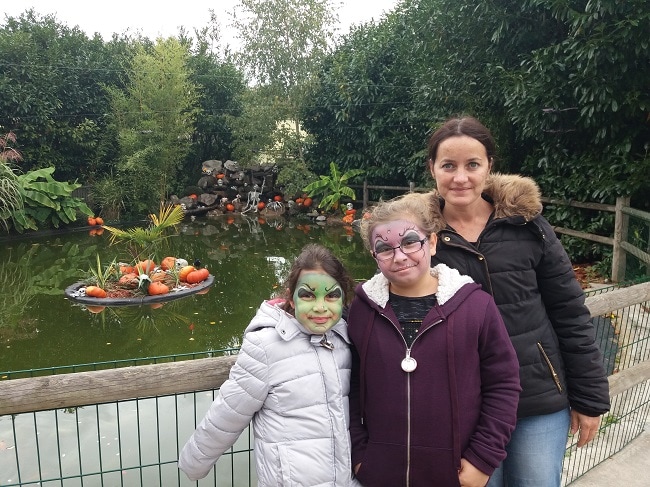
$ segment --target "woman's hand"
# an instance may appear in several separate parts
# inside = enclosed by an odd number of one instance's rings
[[[354,468],[354,474],[356,475],[358,472],[361,466],[361,463],[358,463]]]
[[[582,414],[572,409],[571,412],[571,423],[570,432],[574,435],[579,431],[577,446],[581,447],[593,440],[598,430],[600,422],[600,417],[593,417]]]
[[[468,461],[462,457],[461,462],[461,466],[459,472],[459,480],[461,487],[485,487],[490,477],[475,467]]]

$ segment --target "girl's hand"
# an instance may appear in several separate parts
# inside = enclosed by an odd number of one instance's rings
[[[361,463],[358,463],[354,468],[354,474],[356,475],[358,472],[361,466]]]
[[[485,487],[490,477],[475,467],[468,461],[462,457],[461,462],[461,466],[459,472],[459,480],[461,487]]]

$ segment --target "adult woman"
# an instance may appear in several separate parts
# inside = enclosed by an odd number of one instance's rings
[[[579,434],[578,447],[594,439],[601,415],[609,409],[608,383],[588,310],[584,304],[584,294],[577,281],[568,257],[550,225],[540,214],[542,208],[539,189],[531,179],[510,175],[491,174],[496,148],[489,130],[473,117],[450,119],[430,137],[428,144],[428,165],[436,183],[440,214],[447,226],[439,232],[437,250],[431,264],[444,263],[471,277],[493,296],[505,323],[519,360],[522,391],[518,411],[518,422],[507,449],[508,456],[490,479],[488,486],[515,486],[556,487],[560,485],[561,468],[568,430]]]

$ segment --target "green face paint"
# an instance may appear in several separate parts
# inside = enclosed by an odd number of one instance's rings
[[[296,319],[309,331],[316,334],[323,334],[338,322],[342,315],[344,295],[342,289],[336,280],[322,270],[301,271],[293,296],[292,304],[295,310]]]

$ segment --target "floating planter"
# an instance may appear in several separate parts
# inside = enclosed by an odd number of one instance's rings
[[[117,288],[114,290],[109,289],[105,291],[107,297],[102,297],[90,296],[86,294],[86,290],[91,287],[98,288],[95,286],[88,286],[83,282],[78,282],[67,287],[64,292],[65,296],[72,301],[82,304],[94,306],[121,306],[138,305],[165,302],[189,296],[195,294],[205,294],[214,282],[214,275],[208,275],[207,278],[195,284],[185,283],[180,283],[177,287],[169,288],[166,293],[152,294],[139,293],[132,291],[128,291],[122,288]],[[158,288],[159,284],[168,287],[161,282],[154,281],[149,285]],[[94,290],[90,291],[95,294]]]

